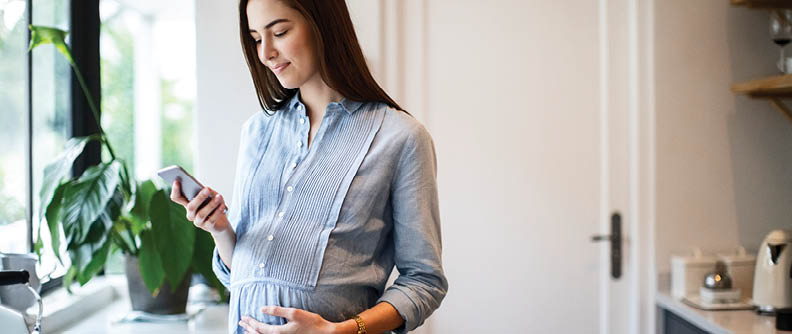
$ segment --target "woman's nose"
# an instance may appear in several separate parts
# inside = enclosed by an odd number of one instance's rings
[[[266,63],[267,60],[275,58],[277,55],[277,51],[272,47],[271,43],[267,43],[263,39],[260,44],[258,50],[258,55],[262,63]]]

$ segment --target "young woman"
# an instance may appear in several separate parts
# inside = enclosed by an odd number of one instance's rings
[[[211,232],[216,243],[214,268],[218,278],[231,290],[229,332],[274,333],[379,333],[392,330],[401,333],[416,329],[440,304],[448,289],[441,263],[441,239],[436,180],[436,160],[432,138],[423,126],[398,106],[375,82],[366,65],[344,0],[242,0],[238,6],[242,46],[263,111],[255,113],[243,126],[232,202],[227,213],[223,197],[208,187],[189,203],[182,195],[178,181],[173,186],[171,198],[187,208],[187,217],[198,227]],[[384,287],[395,264],[400,274],[391,287]]]

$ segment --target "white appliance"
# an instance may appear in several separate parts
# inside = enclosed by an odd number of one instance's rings
[[[773,312],[778,309],[792,308],[792,232],[785,230],[774,230],[767,235],[758,251],[754,276],[753,299],[754,304],[758,307],[760,312]]]

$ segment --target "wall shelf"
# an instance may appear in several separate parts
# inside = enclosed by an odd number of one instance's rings
[[[792,9],[792,1],[786,0],[730,0],[731,4],[737,6],[743,6],[751,8],[775,8],[777,9],[788,8]]]
[[[792,98],[792,74],[789,74],[757,79],[745,82],[737,83],[733,84],[731,88],[733,93],[747,95],[753,98],[763,98],[770,99],[771,102],[792,121],[792,110],[783,103],[780,99],[788,98]]]

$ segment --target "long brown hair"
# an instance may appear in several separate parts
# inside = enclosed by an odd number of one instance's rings
[[[287,5],[299,11],[306,19],[312,30],[315,44],[318,54],[320,75],[326,84],[346,98],[362,102],[382,102],[397,110],[403,110],[377,83],[370,72],[357,39],[345,0],[281,0]],[[247,14],[248,0],[239,0],[239,11],[240,38],[244,55],[251,73],[261,107],[269,114],[281,108],[298,90],[283,87],[269,68],[262,64],[258,58],[255,42],[249,33]]]

